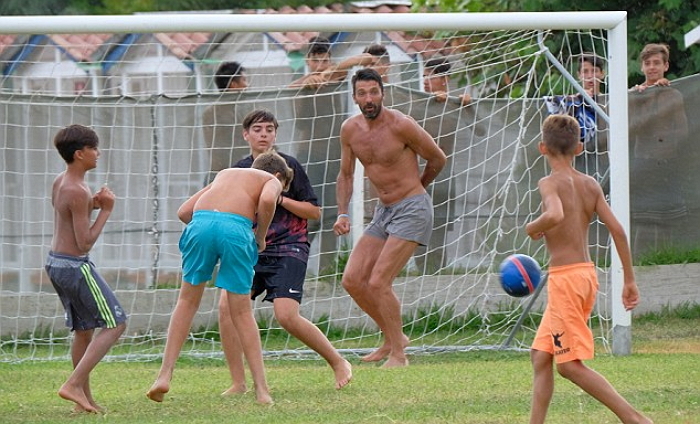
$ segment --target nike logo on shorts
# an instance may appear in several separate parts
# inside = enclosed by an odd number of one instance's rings
[[[289,292],[291,294],[297,294],[301,293],[301,291],[292,289],[290,287]]]

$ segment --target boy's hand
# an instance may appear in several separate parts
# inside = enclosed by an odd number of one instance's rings
[[[115,196],[113,192],[108,187],[104,186],[93,196],[93,209],[101,209],[107,211],[112,211],[115,201]]]
[[[533,230],[532,225],[531,223],[530,223],[526,225],[526,231],[529,237],[533,239],[534,240],[538,240],[544,237],[544,233],[542,232],[537,232]]]
[[[624,284],[622,294],[622,301],[626,311],[629,311],[633,309],[638,305],[639,301],[639,293],[637,285],[633,283],[634,284]]]
[[[266,245],[265,238],[257,238],[256,236],[256,243],[258,247],[258,253],[262,253],[266,248]]]
[[[448,94],[446,92],[442,91],[436,91],[432,93],[434,95],[433,96],[437,102],[442,103],[446,102],[448,98]]]

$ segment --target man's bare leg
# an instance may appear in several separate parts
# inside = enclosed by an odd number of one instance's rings
[[[227,297],[227,290],[220,290],[219,315],[219,328],[221,343],[229,370],[232,382],[232,385],[221,394],[225,396],[236,394],[244,394],[247,390],[243,354],[243,349],[237,331],[231,318]]]
[[[377,261],[374,266],[370,280],[370,292],[374,295],[376,304],[380,306],[377,311],[382,315],[386,328],[384,329],[385,339],[390,343],[390,351],[385,362],[382,367],[387,368],[407,366],[408,362],[405,353],[405,341],[406,337],[402,330],[403,324],[401,313],[401,304],[393,289],[393,282],[415,251],[417,243],[404,240],[390,236],[386,242]]]
[[[369,281],[372,270],[380,253],[385,241],[379,238],[363,235],[353,249],[351,253],[343,275],[342,284],[345,289],[359,307],[370,316],[382,332],[385,327],[384,318],[380,313],[374,313],[378,309],[372,304],[373,299],[369,290]],[[364,362],[375,362],[383,359],[390,353],[390,345],[385,337],[384,343],[380,348],[360,359]]]
[[[258,326],[253,314],[250,297],[248,294],[243,295],[230,292],[226,296],[228,301],[231,318],[239,336],[245,357],[253,379],[256,398],[259,403],[268,404],[273,403],[266,381],[264,364],[262,354],[262,348]]]
[[[165,349],[162,364],[156,380],[146,394],[149,399],[158,402],[162,402],[165,394],[169,391],[173,372],[175,364],[190,330],[193,318],[200,304],[205,284],[200,284],[196,286],[183,281],[180,291],[177,303],[172,314],[168,330]]]
[[[415,242],[410,242],[393,237],[389,237],[386,241],[372,236],[363,236],[353,250],[344,274],[343,285],[356,302],[377,324],[385,337],[384,344],[375,351],[362,358],[363,362],[375,362],[390,357],[384,366],[389,367],[404,366],[408,364],[405,354],[405,349],[409,342],[408,338],[402,331],[401,306],[392,288],[393,281],[412,255],[417,245]]]
[[[127,325],[123,323],[114,328],[103,328],[93,339],[92,336],[92,330],[75,335],[80,339],[79,344],[84,343],[88,337],[92,339],[87,346],[82,356],[78,362],[72,374],[59,390],[58,393],[61,398],[74,402],[78,407],[87,412],[99,412],[99,408],[93,405],[94,401],[91,402],[91,393],[86,394],[85,389],[86,385],[89,384],[89,374],[103,358],[114,344],[119,338]],[[77,353],[83,348],[79,346]]]
[[[334,371],[335,383],[336,389],[340,389],[348,384],[352,378],[352,368],[350,363],[342,357],[318,327],[299,314],[299,304],[296,300],[289,298],[278,298],[274,300],[274,310],[275,316],[280,325],[293,336],[305,344],[324,358]]]

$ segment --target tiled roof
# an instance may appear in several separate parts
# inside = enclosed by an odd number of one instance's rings
[[[361,1],[344,4],[338,3],[312,8],[308,6],[300,6],[296,8],[286,6],[279,9],[255,10],[238,10],[234,13],[299,14],[354,13],[410,13],[411,1],[399,0],[381,0],[379,1]],[[113,35],[107,34],[70,34],[68,35],[49,35],[52,41],[64,49],[77,61],[90,61],[91,55]],[[210,33],[196,32],[198,33],[159,33],[153,35],[176,56],[181,59],[191,59],[196,49],[210,42],[214,34]],[[431,56],[437,53],[443,53],[446,48],[445,42],[427,40],[423,38],[400,31],[386,32],[387,37],[409,54],[420,52],[425,56]],[[305,49],[310,39],[318,35],[318,32],[271,32],[267,34],[287,51],[299,51]],[[0,54],[15,41],[16,35],[0,35]]]
[[[154,34],[154,37],[167,48],[177,57],[181,59],[191,59],[193,51],[197,49],[201,45],[208,42],[211,38],[212,34],[210,33],[196,32],[198,33],[160,33]]]
[[[70,34],[62,35],[49,35],[49,37],[55,44],[64,49],[65,49],[68,54],[77,61],[90,61],[90,58],[95,51],[105,42],[111,38],[111,34]]]

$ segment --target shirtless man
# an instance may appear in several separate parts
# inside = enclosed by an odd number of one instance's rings
[[[337,180],[338,217],[333,229],[338,236],[350,232],[349,205],[353,189],[353,177],[356,158],[360,160],[371,183],[376,187],[379,200],[372,220],[350,255],[342,280],[343,286],[356,302],[377,324],[386,339],[381,347],[363,358],[366,363],[387,359],[383,367],[396,367],[409,365],[404,351],[410,340],[402,331],[401,305],[392,287],[392,282],[407,262],[418,245],[425,245],[429,242],[433,224],[433,204],[425,189],[437,176],[446,162],[446,156],[428,133],[411,118],[397,111],[383,108],[384,89],[381,75],[374,69],[360,69],[352,77],[353,99],[362,112],[346,120],[341,127],[341,167]],[[426,161],[423,171],[419,170],[418,155]]]
[[[88,254],[99,237],[113,209],[116,197],[106,185],[93,195],[85,180],[86,173],[95,168],[100,155],[97,134],[90,128],[75,124],[59,130],[54,139],[54,145],[66,163],[66,170],[57,176],[52,187],[52,205],[54,209],[54,229],[50,252],[46,261],[45,269],[66,311],[66,325],[74,331],[71,354],[74,371],[58,391],[59,396],[76,404],[75,410],[95,413],[101,410],[92,397],[89,381],[90,373],[117,341],[125,329],[126,315],[109,286],[97,271]],[[100,211],[91,223],[91,215],[95,209]],[[102,328],[95,337],[94,333],[96,328]]]

